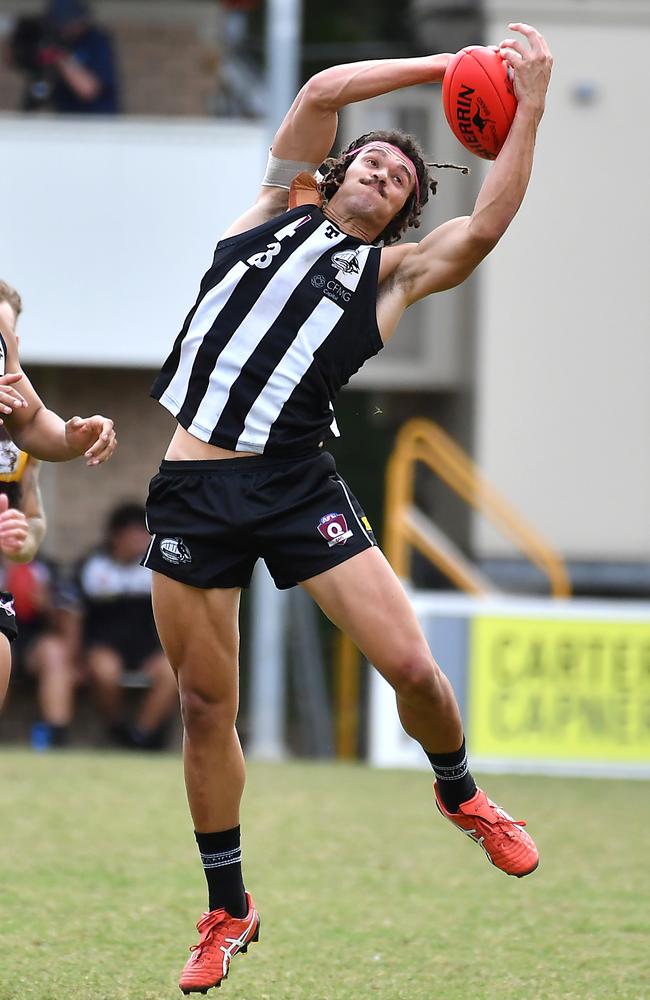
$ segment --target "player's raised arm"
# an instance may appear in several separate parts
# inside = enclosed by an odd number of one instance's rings
[[[510,24],[510,28],[523,34],[529,42],[528,46],[513,38],[506,39],[500,46],[501,55],[513,69],[515,90],[519,103],[507,138],[483,184],[471,215],[451,220],[436,229],[408,254],[404,256],[395,276],[408,304],[434,292],[453,287],[466,279],[485,256],[493,249],[512,221],[522,202],[531,176],[537,130],[544,111],[546,94],[552,69],[552,57],[543,36],[527,24]]]
[[[311,78],[300,91],[275,136],[271,151],[278,159],[304,161],[319,165],[329,153],[335,140],[338,121],[338,111],[348,105],[410,86],[442,80],[451,55],[447,53],[418,58],[374,60],[339,65],[322,71]]]
[[[339,110],[350,104],[414,85],[442,80],[451,54],[445,53],[426,57],[364,61],[331,67],[315,75],[302,87],[274,137],[267,171],[255,204],[227,230],[224,236],[232,236],[245,231],[287,210],[290,181],[303,170],[314,172],[330,152],[336,136]]]

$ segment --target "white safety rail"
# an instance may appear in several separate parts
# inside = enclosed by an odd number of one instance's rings
[[[473,769],[480,771],[604,777],[650,778],[650,603],[578,599],[558,600],[493,596],[482,598],[436,592],[412,592],[411,599],[435,657],[452,682],[461,706]],[[374,670],[369,687],[368,761],[377,767],[430,767],[419,745],[404,734],[397,715],[393,690]]]

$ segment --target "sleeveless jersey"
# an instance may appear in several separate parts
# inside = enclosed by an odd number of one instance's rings
[[[217,246],[211,267],[203,279],[198,297],[150,393],[167,408],[184,428],[200,440],[234,451],[287,455],[318,446],[327,436],[338,433],[333,412],[335,394],[366,361],[383,347],[376,320],[376,307],[380,250],[340,231],[316,206],[302,205],[241,235],[222,240]]]
[[[17,507],[20,500],[21,481],[24,474],[29,456],[15,445],[5,428],[0,425],[0,492],[7,493],[10,507]],[[6,345],[4,339],[0,333],[0,375],[4,375],[6,367]]]

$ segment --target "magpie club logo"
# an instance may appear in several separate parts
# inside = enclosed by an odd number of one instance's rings
[[[332,266],[346,274],[359,274],[359,264],[358,260],[359,250],[346,250],[334,253],[331,258]]]
[[[190,550],[180,537],[168,537],[161,540],[159,545],[162,558],[175,565],[190,563],[192,561]]]

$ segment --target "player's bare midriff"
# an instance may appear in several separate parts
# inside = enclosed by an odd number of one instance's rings
[[[168,447],[165,457],[166,461],[198,461],[253,457],[255,453],[237,451],[237,452],[215,446],[200,440],[178,425]]]

